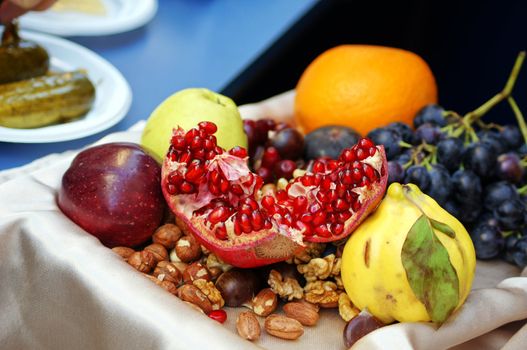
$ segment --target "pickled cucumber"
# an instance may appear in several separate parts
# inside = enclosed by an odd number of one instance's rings
[[[34,128],[56,123],[71,121],[87,113],[90,109],[95,98],[95,87],[83,71],[74,71],[72,72],[50,73],[44,76],[7,84],[0,85],[0,126],[15,128]]]
[[[6,25],[2,37],[2,42],[0,46],[0,84],[13,82],[40,76],[44,75],[49,70],[49,56],[46,50],[42,47],[34,42],[23,40],[18,36],[17,25],[13,23]]]

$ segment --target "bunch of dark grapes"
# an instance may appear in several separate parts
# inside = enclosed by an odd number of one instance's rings
[[[482,106],[462,117],[435,104],[426,106],[417,113],[413,121],[413,129],[406,124],[394,123],[371,131],[368,135],[375,143],[385,144],[388,160],[389,182],[414,183],[423,191],[435,199],[439,204],[463,223],[470,233],[478,259],[490,259],[500,257],[511,263],[523,268],[527,265],[527,129],[522,115],[511,94],[517,76],[525,55],[520,53],[505,89]],[[498,103],[505,100],[509,101],[519,126],[509,125],[485,124],[481,117]]]

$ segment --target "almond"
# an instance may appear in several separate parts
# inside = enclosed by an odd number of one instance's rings
[[[249,311],[244,311],[246,312],[241,312],[238,316],[236,323],[236,328],[239,335],[243,338],[251,341],[256,340],[260,337],[261,333],[261,329],[258,320],[253,312]]]
[[[310,306],[305,303],[297,302],[290,302],[283,306],[284,313],[289,317],[299,321],[302,325],[307,326],[314,326],[317,322],[319,318],[319,315],[315,308]]]
[[[253,310],[256,315],[260,316],[264,316],[264,317],[269,315],[276,310],[278,302],[277,295],[269,288],[265,288],[260,291],[253,299],[251,305]]]
[[[304,332],[302,324],[298,321],[294,319],[281,315],[273,314],[268,316],[265,320],[264,325],[265,330],[271,335],[283,339],[290,340],[294,340],[300,337]]]

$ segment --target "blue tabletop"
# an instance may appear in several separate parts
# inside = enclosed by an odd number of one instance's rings
[[[101,133],[73,141],[43,144],[20,144],[0,142],[0,170],[23,165],[48,154],[80,148],[97,140],[108,133],[127,129],[141,119],[146,119],[154,108],[172,93],[187,87],[205,87],[218,92],[233,79],[279,37],[317,1],[313,0],[159,0],[158,12],[152,21],[142,28],[126,33],[109,36],[67,38],[92,50],[106,59],[120,70],[131,86],[133,93],[133,103],[127,116],[115,126]]]

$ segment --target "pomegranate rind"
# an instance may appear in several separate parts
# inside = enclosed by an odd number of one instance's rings
[[[379,181],[368,186],[354,189],[354,190],[359,196],[362,207],[347,220],[344,225],[344,230],[341,235],[328,237],[312,236],[305,237],[304,240],[309,242],[324,243],[340,240],[350,235],[377,207],[380,203],[386,191],[388,179],[387,160],[384,148],[381,144],[377,146],[378,151],[375,155],[365,159],[364,162],[372,166],[379,173],[380,177]]]

